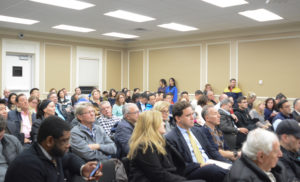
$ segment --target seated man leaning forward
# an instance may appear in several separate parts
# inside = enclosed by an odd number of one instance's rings
[[[79,124],[74,127],[71,131],[71,142],[70,140],[72,151],[86,161],[95,160],[107,160],[112,156],[110,155],[116,154],[116,147],[114,143],[101,126],[94,124],[95,120],[95,111],[92,104],[88,102],[79,102],[75,107],[75,114],[79,122]]]
[[[286,174],[284,169],[282,163],[278,162],[278,158],[282,156],[282,151],[281,153],[279,141],[276,135],[272,132],[259,128],[252,131],[248,134],[247,139],[242,148],[242,155],[240,159],[236,160],[231,169],[224,182],[235,182],[239,181],[256,182],[282,182],[287,181]]]
[[[5,177],[5,182],[20,182],[18,181],[27,182],[63,182],[67,179],[70,180],[71,175],[81,175],[89,178],[89,180],[94,180],[98,178],[102,175],[100,169],[96,172],[95,177],[89,177],[90,174],[96,166],[97,162],[93,161],[84,164],[84,161],[74,154],[67,152],[70,146],[69,142],[70,136],[70,126],[57,116],[50,116],[44,120],[40,127],[37,139],[37,143],[35,143],[28,149],[22,153],[10,164]]]
[[[191,104],[185,101],[181,101],[174,104],[173,109],[173,117],[175,118],[177,126],[166,135],[167,141],[182,154],[186,164],[186,168],[184,172],[186,177],[190,180],[198,179],[202,179],[211,182],[217,182],[222,181],[228,171],[214,164],[208,164],[209,159],[212,159],[220,161],[229,162],[228,160],[221,156],[217,149],[213,148],[203,133],[197,127],[193,127],[194,125],[194,121],[193,112]]]

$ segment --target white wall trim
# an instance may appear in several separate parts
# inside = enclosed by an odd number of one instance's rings
[[[246,39],[237,40],[238,43],[247,42],[254,42],[259,41],[274,40],[289,39],[291,39],[300,38],[300,34],[299,36],[281,36],[277,37],[263,38]]]
[[[148,48],[149,51],[163,49],[179,48],[190,47],[197,47],[202,45],[202,43],[198,43],[196,44],[188,44],[178,45],[168,46],[156,47]]]
[[[106,82],[104,83],[103,75],[102,70],[103,72],[103,49],[101,48],[90,47],[76,46],[76,83],[75,87],[78,87],[79,85],[79,61],[80,59],[95,60],[100,61],[97,63],[99,63],[98,67],[99,73],[98,87],[101,92],[102,89],[104,84],[106,84]]]
[[[46,58],[45,60],[46,52],[46,45],[55,45],[67,47],[70,47],[70,62],[72,62],[72,45],[70,44],[61,44],[49,42],[44,42],[44,67],[43,65],[44,69],[43,67],[44,73],[43,71],[44,75],[44,78],[43,83],[44,81],[43,89],[43,93],[41,94],[48,94],[48,91],[46,91],[46,86],[45,88],[46,82],[46,74],[45,76],[46,64],[45,66],[46,62]],[[72,77],[70,77],[70,88],[71,90],[72,82]],[[70,71],[72,74],[72,68],[71,66],[73,65],[70,65]]]
[[[5,81],[6,77],[5,72],[6,65],[5,61],[6,53],[8,52],[15,53],[19,53],[30,54],[34,55],[33,59],[31,64],[33,64],[34,73],[32,76],[33,81],[31,82],[32,86],[32,88],[37,87],[35,88],[40,88],[39,82],[40,80],[40,67],[39,69],[40,63],[40,42],[34,41],[21,40],[15,39],[11,39],[3,38],[2,41],[2,84],[2,89],[1,93],[2,93],[6,86]]]

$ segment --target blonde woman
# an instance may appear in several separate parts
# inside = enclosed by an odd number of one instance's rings
[[[91,93],[91,95],[90,100],[93,105],[94,109],[95,109],[95,113],[96,117],[99,117],[100,115],[100,105],[101,101],[100,100],[101,94],[100,90],[96,89],[92,89],[94,90]]]
[[[272,126],[270,122],[265,120],[264,117],[264,113],[265,105],[264,101],[262,101],[256,100],[253,105],[253,109],[249,112],[249,114],[253,120],[257,120],[256,124],[258,127],[267,129]]]
[[[185,166],[184,161],[181,156],[172,146],[167,143],[163,136],[165,132],[164,124],[161,113],[158,111],[150,110],[140,114],[131,138],[129,142],[130,148],[129,152],[128,157],[130,161],[130,167],[129,181],[134,182],[152,181],[159,182],[181,182],[186,180],[182,175],[184,170],[183,167]],[[176,164],[176,168],[174,164]]]
[[[248,107],[249,111],[248,109],[249,112],[253,107],[253,104],[256,99],[256,94],[255,93],[250,91],[249,93],[248,91],[247,98]]]
[[[161,112],[163,121],[164,121],[165,125],[166,133],[170,132],[176,125],[176,124],[173,119],[174,118],[170,118],[169,116],[170,110],[169,112],[170,104],[171,103],[164,101],[160,101],[156,102],[153,108],[153,110],[155,110]]]

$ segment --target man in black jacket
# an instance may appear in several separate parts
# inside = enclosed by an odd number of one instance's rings
[[[185,101],[174,103],[173,110],[173,115],[176,121],[177,126],[173,130],[169,132],[166,136],[167,141],[182,154],[186,164],[185,175],[188,179],[203,179],[207,181],[223,181],[224,177],[228,171],[224,169],[213,164],[209,164],[208,161],[210,159],[221,161],[228,162],[225,158],[221,156],[219,152],[211,145],[204,135],[197,127],[193,127],[194,123],[193,111],[191,105]]]
[[[242,151],[242,155],[240,159],[236,160],[227,176],[223,182],[238,182],[242,181],[253,182],[275,182],[273,181],[282,182],[287,182],[286,173],[282,164],[277,159],[283,155],[280,149],[280,145],[277,136],[272,132],[259,128],[249,132],[246,142],[243,144]]]
[[[31,147],[18,156],[10,165],[5,176],[5,182],[15,182],[19,181],[26,182],[64,182],[66,178],[71,177],[72,174],[82,175],[90,180],[93,180],[100,177],[101,173],[100,168],[96,173],[95,177],[89,177],[90,174],[96,166],[96,162],[89,162],[85,164],[81,159],[74,154],[67,152],[70,146],[69,142],[70,138],[70,126],[57,116],[50,116],[44,120],[40,127],[37,139],[39,143],[34,143]],[[69,173],[69,176],[65,175]]]
[[[278,126],[276,132],[279,138],[281,147],[281,152],[282,150],[283,155],[279,160],[283,163],[286,169],[288,176],[287,182],[294,181],[300,181],[300,157],[298,151],[299,153],[300,145],[300,127],[297,121],[289,119],[286,119],[281,122]]]
[[[234,112],[238,119],[238,121],[235,125],[239,128],[247,128],[248,130],[249,131],[255,129],[256,127],[255,123],[251,118],[248,112],[248,106],[247,102],[246,97],[242,96],[237,99],[238,108],[235,109]],[[247,134],[243,133],[238,133],[237,136],[236,144],[236,148],[241,148],[242,143],[246,140]]]

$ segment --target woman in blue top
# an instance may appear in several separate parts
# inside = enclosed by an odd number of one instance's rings
[[[178,91],[176,85],[175,79],[174,78],[170,78],[169,81],[169,85],[166,89],[165,91],[166,95],[168,93],[172,93],[173,95],[173,103],[177,102]]]
[[[167,87],[167,83],[165,79],[161,79],[159,83],[160,85],[160,87],[159,87],[157,92],[160,93],[165,93],[165,91]]]

